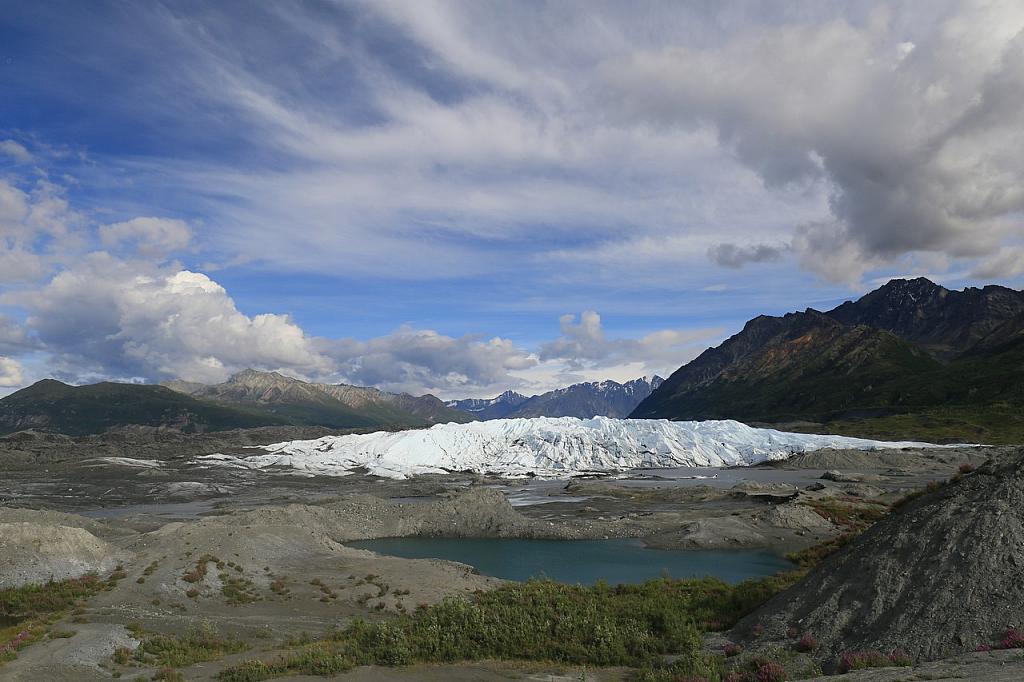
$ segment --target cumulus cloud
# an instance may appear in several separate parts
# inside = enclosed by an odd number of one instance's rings
[[[0,356],[0,387],[16,387],[22,385],[23,381],[23,369],[21,365],[17,360],[8,357]]]
[[[132,247],[142,256],[159,257],[187,248],[191,239],[191,231],[187,223],[180,220],[152,217],[138,217],[127,221],[101,226],[98,231],[103,244],[109,247],[127,246]]]
[[[0,314],[0,355],[7,355],[24,352],[33,348],[35,343],[29,338],[24,327],[14,320],[7,316]]]
[[[805,266],[833,279],[853,279],[874,264],[923,250],[970,258],[994,253],[1008,236],[1021,231],[1020,211],[1024,208],[1024,159],[1013,151],[1024,146],[1024,130],[1018,121],[1024,100],[1024,7],[1015,2],[967,3],[910,43],[901,32],[907,24],[892,20],[880,9],[860,23],[840,17],[822,21],[755,26],[728,36],[723,44],[700,48],[677,46],[636,52],[606,64],[606,77],[627,115],[669,127],[714,126],[724,146],[759,174],[769,188],[824,181],[831,187],[832,230],[805,228],[795,241]]]
[[[729,243],[720,243],[709,248],[708,255],[711,260],[724,267],[738,268],[751,263],[759,263],[779,260],[784,255],[786,248],[767,244],[745,245],[740,245]]]
[[[572,372],[588,367],[608,367],[614,365],[637,363],[653,371],[662,372],[672,371],[694,357],[707,346],[708,341],[722,334],[722,329],[661,330],[647,334],[638,339],[610,339],[606,337],[600,315],[594,311],[584,311],[581,315],[565,314],[559,318],[561,335],[558,339],[541,345],[538,354],[541,361],[562,361]]]
[[[970,275],[980,279],[1010,279],[1024,274],[1024,247],[1005,247],[990,257],[980,262]]]
[[[5,179],[0,179],[0,285],[35,280],[43,276],[66,255],[81,247],[83,237],[74,230],[81,222],[80,216],[70,207],[61,187],[42,178],[24,189]]]
[[[507,339],[498,338],[484,339],[474,335],[451,337],[432,330],[421,330],[404,327],[394,333],[364,341],[352,339],[321,340],[320,348],[337,362],[337,373],[350,383],[379,386],[393,390],[417,392],[433,392],[449,395],[491,387],[518,385],[521,381],[510,373],[530,368],[537,364],[537,359]]]
[[[40,290],[18,295],[19,303],[30,313],[26,324],[44,349],[52,354],[56,367],[82,373],[92,372],[108,376],[187,379],[197,381],[219,381],[240,368],[251,367],[266,369],[288,368],[292,373],[319,374],[331,371],[331,361],[316,351],[310,338],[285,315],[263,314],[250,317],[241,313],[223,287],[202,274],[184,270],[141,268],[138,264],[119,260],[100,251],[58,274]]]

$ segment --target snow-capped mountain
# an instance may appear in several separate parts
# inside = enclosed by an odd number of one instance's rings
[[[447,402],[446,406],[453,409],[458,409],[469,413],[482,420],[486,420],[506,418],[515,411],[515,409],[531,398],[509,390],[492,399],[472,399],[452,400]]]
[[[659,376],[647,376],[623,383],[610,380],[581,383],[527,398],[510,390],[493,399],[488,400],[470,399],[447,402],[448,407],[464,410],[483,420],[531,417],[577,417],[583,419],[599,416],[619,418],[625,417],[664,381]]]
[[[802,434],[755,428],[733,421],[674,422],[665,420],[625,420],[600,417],[588,419],[564,418],[513,419],[437,425],[429,429],[326,437],[315,440],[286,442],[261,447],[262,453],[242,458],[219,454],[198,458],[204,464],[260,469],[270,467],[291,468],[308,474],[345,475],[359,468],[377,476],[400,478],[424,474],[468,471],[511,477],[564,477],[582,473],[618,471],[640,468],[747,465],[786,457],[794,453],[826,448],[871,449],[925,446],[921,443],[876,441],[836,436]]]

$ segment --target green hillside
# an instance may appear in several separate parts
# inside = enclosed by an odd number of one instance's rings
[[[741,332],[679,369],[630,415],[637,418],[697,419],[726,418],[793,429],[882,438],[980,442],[1024,442],[1024,341],[1019,310],[1024,301],[1021,292],[995,287],[954,293],[921,279],[908,282],[899,280],[826,314],[815,311],[752,319]],[[959,313],[977,301],[972,315]],[[835,318],[848,319],[856,312],[856,325]],[[950,359],[951,347],[961,351]],[[989,299],[999,303],[984,308]],[[923,337],[928,344],[910,340]]]
[[[100,433],[112,428],[130,425],[173,428],[188,432],[200,432],[285,424],[290,423],[284,417],[258,413],[201,401],[160,386],[125,384],[107,382],[77,387],[47,378],[0,400],[0,434],[29,429],[40,429],[72,435],[84,435]]]

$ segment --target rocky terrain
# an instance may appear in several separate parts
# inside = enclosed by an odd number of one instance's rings
[[[801,550],[846,533],[846,510],[870,513],[931,481],[949,479],[960,465],[1011,456],[1009,448],[914,449],[885,452],[823,450],[752,468],[640,471],[618,478],[513,481],[468,474],[435,475],[397,481],[356,474],[342,478],[300,477],[281,471],[223,469],[196,464],[199,455],[216,451],[242,453],[247,446],[297,432],[292,428],[189,436],[165,430],[76,438],[30,433],[0,439],[0,463],[7,477],[0,502],[0,535],[3,539],[0,587],[76,575],[88,570],[124,576],[52,628],[70,635],[43,638],[0,667],[0,680],[97,680],[155,674],[155,669],[114,662],[116,650],[162,634],[179,635],[200,621],[246,643],[250,652],[271,654],[303,631],[318,635],[353,618],[380,619],[454,595],[489,589],[502,582],[450,561],[391,558],[344,546],[348,540],[407,535],[584,539],[632,537],[663,548]],[[554,679],[577,680],[582,670],[563,667],[491,662],[355,670],[342,679]],[[183,668],[185,679],[207,680],[245,655],[234,654]],[[587,679],[627,680],[632,672],[613,668],[587,671]],[[1000,654],[993,654],[970,670],[995,669]]]
[[[776,597],[736,626],[735,635],[750,641],[755,628],[764,628],[760,642],[785,641],[790,627],[817,639],[815,655],[829,665],[847,650],[904,650],[913,660],[933,660],[1000,643],[1008,630],[1024,626],[1024,586],[1019,579],[1024,565],[1024,452],[1010,457],[992,461],[896,509],[846,547],[828,558],[799,583]]]

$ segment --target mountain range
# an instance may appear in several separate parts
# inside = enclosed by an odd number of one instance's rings
[[[213,386],[172,380],[163,386],[109,383],[73,387],[48,378],[0,400],[0,434],[33,428],[79,436],[132,425],[170,428],[192,432],[285,425],[382,430],[423,427],[441,423],[520,417],[623,417],[683,420],[734,419],[754,425],[770,424],[781,428],[878,438],[997,443],[1024,441],[1024,293],[998,285],[952,291],[923,278],[894,280],[860,298],[824,312],[813,310],[750,319],[740,332],[675,371],[668,379],[646,377],[623,383],[608,381],[582,383],[530,397],[508,391],[494,398],[444,402],[432,395],[416,396],[342,384],[309,383],[273,372],[245,370]]]
[[[447,407],[441,400],[431,395],[417,396],[401,393],[391,393],[368,387],[361,387],[344,384],[327,384],[306,382],[274,372],[265,372],[249,369],[235,374],[224,383],[209,385],[177,381],[167,382],[166,387],[191,397],[225,406],[239,407],[267,414],[295,424],[328,426],[334,428],[369,427],[421,427],[439,423],[471,421],[475,418],[464,412]]]
[[[637,418],[701,419],[730,418],[752,423],[784,424],[788,428],[822,429],[865,436],[891,436],[969,441],[1019,439],[1024,432],[1024,292],[998,286],[951,291],[924,278],[894,280],[864,296],[825,312],[809,309],[779,317],[759,316],[749,321],[739,333],[680,368],[630,414]]]
[[[0,399],[0,434],[30,429],[58,432],[70,435],[87,435],[130,426],[169,428],[192,433],[264,426],[320,426],[337,429],[371,429],[388,430],[425,427],[441,423],[459,423],[514,416],[625,416],[663,380],[657,377],[639,379],[622,384],[612,381],[579,384],[529,398],[510,391],[492,400],[443,401],[431,395],[418,396],[344,384],[311,383],[277,373],[247,369],[232,376],[225,382],[211,385],[177,380],[158,385],[129,384],[108,382],[75,387],[49,378]]]
[[[246,370],[236,374],[223,383],[213,385],[176,381],[161,386],[105,382],[82,386],[71,386],[52,379],[45,379],[0,400],[0,434],[30,429],[53,431],[71,435],[93,434],[128,426],[167,428],[190,432],[199,432],[281,425],[308,426],[313,425],[339,429],[388,429],[422,427],[437,423],[474,421],[474,416],[447,407],[437,397],[387,393],[376,389],[353,386],[309,383],[273,372]]]
[[[469,399],[448,401],[448,407],[464,411],[481,420],[539,417],[569,417],[588,418],[596,416],[623,418],[630,414],[638,404],[663,382],[663,378],[656,376],[648,376],[621,383],[610,380],[580,383],[530,397],[511,391],[507,391],[492,399]]]
[[[0,434],[32,429],[55,432],[75,436],[95,434],[127,426],[161,427],[190,432],[219,431],[232,429],[287,424],[287,420],[281,417],[195,399],[161,386],[105,382],[81,386],[71,386],[52,379],[45,379],[0,399]]]

